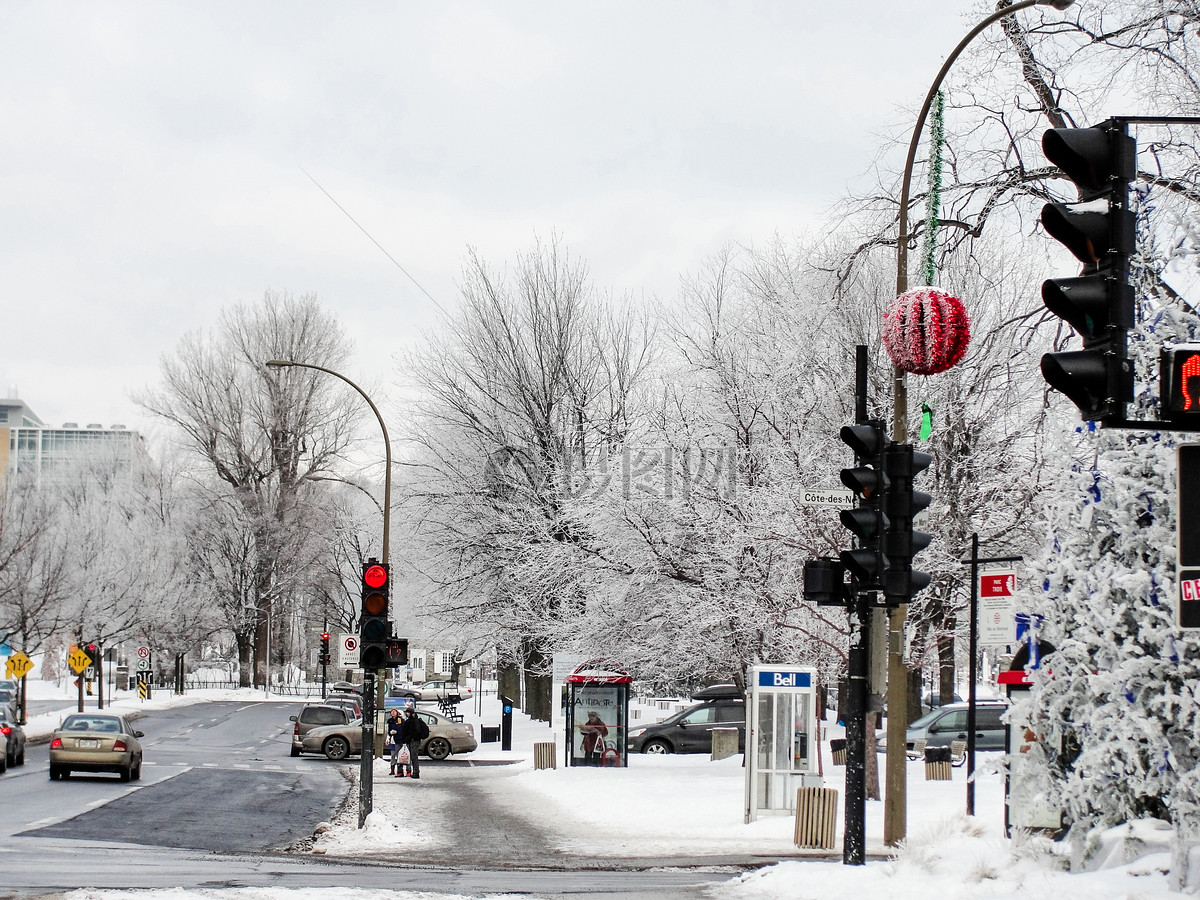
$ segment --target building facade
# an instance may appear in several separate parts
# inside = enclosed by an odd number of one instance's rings
[[[145,453],[140,434],[117,424],[107,428],[99,424],[89,424],[84,427],[68,422],[59,427],[52,427],[43,422],[30,407],[17,397],[0,399],[0,479],[17,475],[34,480],[39,485],[67,468],[77,466],[81,461],[111,462],[118,472],[130,471]]]

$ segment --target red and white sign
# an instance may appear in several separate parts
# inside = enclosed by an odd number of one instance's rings
[[[1200,579],[1195,580],[1185,580],[1180,582],[1181,599],[1185,601],[1200,601]]]
[[[980,598],[1001,597],[1012,597],[1015,592],[1015,572],[1011,570],[980,572],[979,594]]]
[[[981,644],[1000,645],[1010,645],[1015,639],[1015,570],[993,570],[979,573],[979,640]]]
[[[147,646],[139,646],[136,651],[137,658],[142,659],[149,659],[151,654],[150,648]]]
[[[357,668],[359,664],[359,638],[357,634],[341,634],[339,642],[339,657],[338,668]]]

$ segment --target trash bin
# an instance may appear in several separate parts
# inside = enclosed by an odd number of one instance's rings
[[[927,747],[924,752],[925,758],[926,780],[952,780],[951,767],[952,752],[950,747]]]
[[[481,726],[480,731],[480,742],[485,743],[500,742],[500,726]]]
[[[846,739],[831,739],[830,743],[831,757],[833,765],[846,765]]]
[[[802,787],[797,790],[794,842],[798,848],[813,849],[834,849],[835,842],[838,793],[836,789],[817,787]]]

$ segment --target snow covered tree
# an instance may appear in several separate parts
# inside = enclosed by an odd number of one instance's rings
[[[1051,537],[1042,565],[1045,593],[1033,610],[1045,616],[1044,635],[1057,649],[1041,665],[1025,712],[1050,764],[1040,788],[1060,806],[1080,848],[1090,829],[1148,816],[1196,827],[1200,817],[1200,637],[1175,628],[1176,576],[1176,435],[1152,428],[1116,431],[1080,427],[1063,441],[1058,454],[1066,463],[1057,490],[1048,493]],[[1156,209],[1150,190],[1140,190],[1139,254],[1133,266],[1140,298],[1140,326],[1130,341],[1138,387],[1132,418],[1157,419],[1157,353],[1162,342],[1200,338],[1200,320],[1163,281],[1168,259],[1196,268],[1198,260],[1186,250],[1186,219],[1174,219],[1171,204]],[[1165,254],[1158,248],[1163,235],[1172,236]]]

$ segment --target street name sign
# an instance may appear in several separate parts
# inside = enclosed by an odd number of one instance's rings
[[[852,507],[855,502],[854,491],[838,489],[815,490],[805,489],[802,493],[802,505],[829,507]]]

